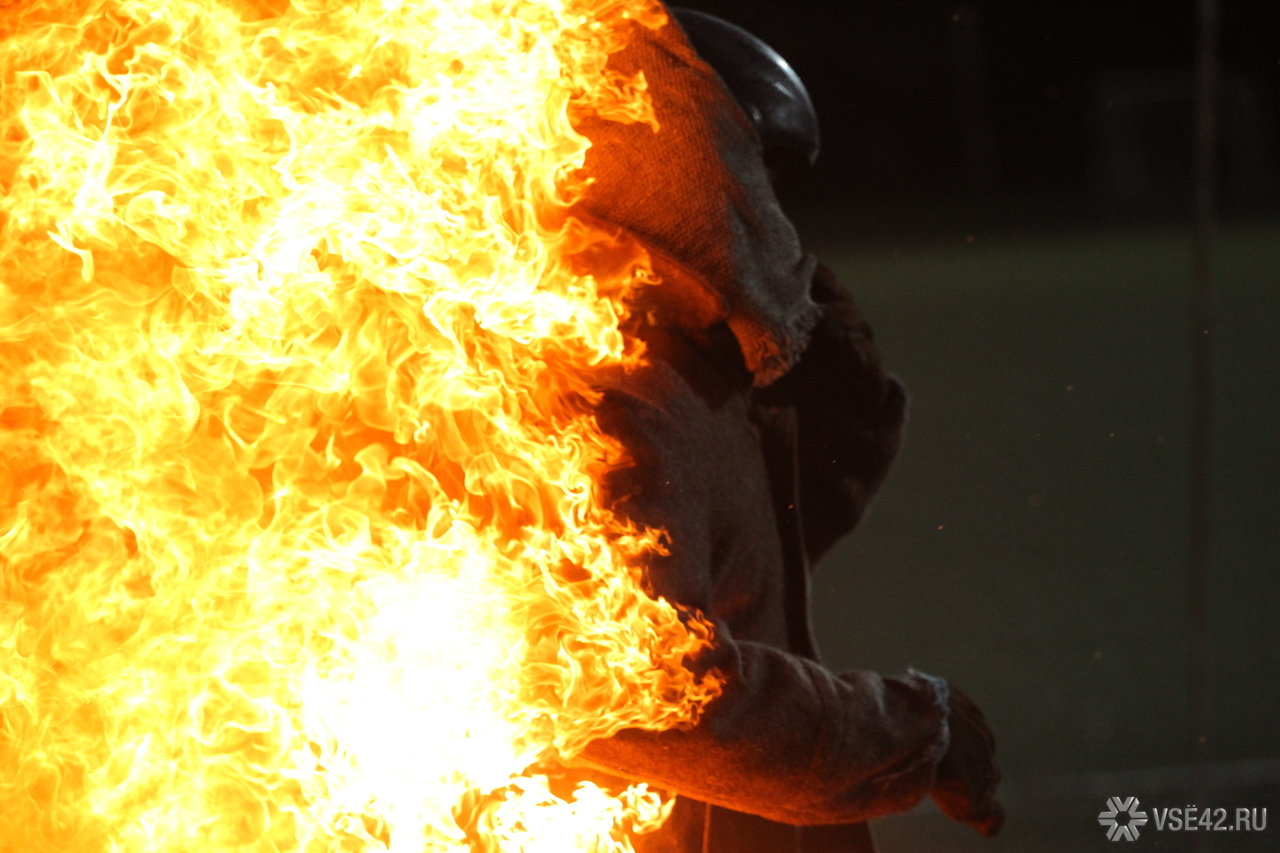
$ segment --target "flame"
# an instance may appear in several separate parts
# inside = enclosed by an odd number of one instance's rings
[[[588,185],[581,117],[657,125],[643,76],[620,77],[605,66],[632,26],[661,27],[666,15],[647,0],[33,0],[0,5],[0,851],[24,851],[631,851],[630,835],[660,827],[673,801],[648,787],[563,789],[559,763],[622,727],[662,729],[692,721],[720,688],[715,675],[696,679],[684,662],[711,638],[706,622],[644,592],[639,565],[664,539],[611,513],[601,500],[600,474],[626,460],[592,415],[600,376],[640,365],[643,349],[623,331],[628,296],[651,279],[643,249],[567,213]]]

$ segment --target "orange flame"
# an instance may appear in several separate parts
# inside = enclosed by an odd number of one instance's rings
[[[585,187],[581,116],[656,124],[643,77],[623,78],[605,68],[630,21],[660,27],[665,13],[645,0],[32,0],[0,9],[0,850],[20,851],[630,851],[629,834],[659,827],[672,802],[649,788],[557,790],[551,767],[621,727],[664,728],[693,720],[720,687],[687,671],[683,660],[708,642],[709,626],[644,593],[637,566],[661,534],[631,526],[603,506],[598,477],[623,457],[590,413],[600,372],[635,367],[642,350],[621,331],[628,293],[648,279],[645,253],[566,214]]]

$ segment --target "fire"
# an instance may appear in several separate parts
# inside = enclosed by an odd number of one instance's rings
[[[639,365],[643,350],[623,332],[628,295],[651,279],[643,249],[567,212],[587,187],[582,116],[657,125],[643,77],[620,77],[605,66],[631,26],[661,27],[665,13],[645,0],[19,0],[0,7],[0,851],[47,851],[628,851],[630,835],[659,827],[672,801],[647,787],[565,789],[556,769],[591,740],[626,727],[661,729],[692,721],[720,688],[714,676],[697,679],[683,662],[710,640],[707,623],[645,593],[638,565],[662,533],[632,526],[603,505],[599,475],[625,459],[591,414],[600,376]]]

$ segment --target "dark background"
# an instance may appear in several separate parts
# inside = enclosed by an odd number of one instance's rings
[[[809,246],[839,273],[874,325],[887,362],[913,393],[907,447],[869,518],[823,563],[815,583],[816,630],[831,666],[899,671],[909,666],[946,676],[981,700],[998,735],[1010,821],[1000,839],[985,841],[928,807],[874,825],[883,852],[1112,850],[1095,818],[1109,796],[1138,796],[1145,809],[1196,806],[1280,808],[1280,388],[1280,3],[1223,0],[1220,218],[1213,260],[1216,298],[1209,594],[1210,664],[1207,786],[1198,803],[1188,780],[1186,660],[1188,467],[1190,401],[1194,3],[1183,0],[1077,0],[1073,2],[701,2],[686,4],[728,19],[764,38],[793,64],[810,89],[823,125],[823,152],[816,168],[784,168],[778,190]],[[1197,834],[1201,850],[1280,850],[1280,827],[1259,833]],[[1155,830],[1152,822],[1131,849],[1189,850],[1190,835]]]
[[[1081,0],[1073,2],[858,2],[704,0],[684,4],[721,16],[758,35],[785,56],[808,86],[822,122],[824,154],[810,175],[795,170],[782,182],[781,195],[794,208],[898,207],[916,202],[988,201],[978,213],[1006,213],[1010,224],[1056,225],[1126,214],[1170,221],[1190,213],[1192,117],[1190,78],[1195,52],[1195,4],[1186,0]],[[1220,51],[1226,83],[1224,121],[1225,211],[1235,214],[1277,213],[1275,146],[1276,93],[1280,78],[1280,3],[1224,0]],[[1131,113],[1148,174],[1145,188],[1135,194],[1109,173],[1107,117],[1115,112]],[[921,217],[918,209],[895,232],[958,225],[953,217]],[[1161,83],[1186,87],[1183,99],[1150,91]]]

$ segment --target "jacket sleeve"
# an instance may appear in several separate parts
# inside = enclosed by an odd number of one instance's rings
[[[830,673],[820,665],[771,647],[722,637],[713,654],[718,669],[727,676],[725,692],[711,704],[697,726],[658,732],[630,729],[591,744],[580,759],[590,767],[619,777],[646,782],[701,801],[795,825],[856,823],[910,809],[932,790],[936,764],[947,750],[946,684],[940,679],[913,672],[897,677],[881,677],[871,672]]]
[[[805,551],[814,564],[841,538],[853,530],[870,505],[899,450],[906,421],[907,399],[903,386],[883,369],[871,329],[829,268],[818,265],[810,290],[823,315],[797,365],[777,382],[757,393],[763,404],[791,408],[796,414],[798,485]]]
[[[834,673],[815,662],[789,653],[751,630],[759,621],[736,619],[738,637],[721,616],[729,600],[723,579],[752,576],[743,566],[757,564],[759,572],[781,572],[776,528],[756,432],[749,421],[750,375],[743,373],[745,395],[724,378],[734,367],[708,362],[703,350],[650,340],[650,367],[606,394],[600,422],[629,448],[634,462],[607,485],[619,512],[670,534],[669,555],[654,555],[647,569],[652,592],[714,620],[715,644],[691,664],[698,670],[716,669],[724,679],[724,693],[710,703],[696,726],[659,732],[628,730],[590,744],[578,761],[603,772],[665,788],[698,800],[792,824],[852,823],[910,808],[932,789],[936,765],[948,748],[947,683],[916,672],[888,679],[869,672]]]

